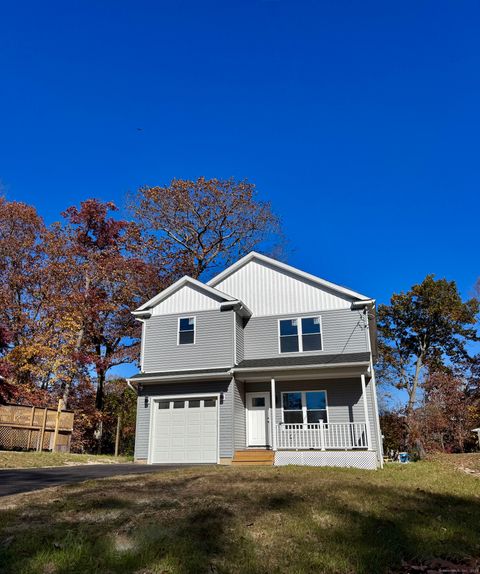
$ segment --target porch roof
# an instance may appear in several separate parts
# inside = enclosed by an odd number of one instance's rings
[[[367,352],[359,353],[314,355],[300,356],[289,356],[272,358],[258,359],[249,359],[241,361],[235,368],[235,370],[240,369],[249,368],[247,369],[262,368],[300,367],[320,365],[324,366],[329,365],[342,365],[356,363],[369,363],[371,355]]]
[[[216,368],[192,370],[164,371],[160,372],[139,373],[126,379],[130,381],[140,383],[152,383],[167,382],[185,380],[193,380],[205,378],[212,379],[231,379],[231,367],[225,367],[223,368]]]

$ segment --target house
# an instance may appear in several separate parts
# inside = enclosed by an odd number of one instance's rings
[[[382,447],[373,364],[376,356],[375,301],[356,292],[324,280],[253,251],[206,283],[187,277],[182,278],[133,312],[142,325],[141,372],[129,379],[138,389],[135,460],[149,463],[259,463],[281,465],[293,464],[354,467],[372,469],[382,466]]]

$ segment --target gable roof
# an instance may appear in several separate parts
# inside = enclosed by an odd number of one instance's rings
[[[133,312],[133,314],[140,314],[152,308],[185,286],[189,285],[201,291],[210,296],[213,296],[228,302],[237,302],[237,299],[199,281],[188,276],[185,276],[180,279],[165,289],[145,303]]]
[[[319,286],[352,298],[358,300],[369,301],[371,298],[339,285],[325,280],[300,270],[294,267],[259,253],[252,251],[241,259],[207,282],[207,285],[213,287],[217,285],[222,281],[234,273],[239,269],[251,261],[256,259],[280,270],[285,271],[301,279],[306,280]]]

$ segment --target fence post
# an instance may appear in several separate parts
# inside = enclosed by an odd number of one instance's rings
[[[321,450],[324,451],[325,451],[325,434],[324,421],[322,420],[319,421],[320,425],[320,442]]]
[[[118,415],[117,421],[117,425],[115,443],[115,457],[118,457],[119,453],[120,434],[121,428],[122,416],[120,412]]]
[[[39,432],[39,441],[37,445],[37,450],[38,452],[42,452],[43,448],[43,444],[46,425],[48,412],[48,408],[44,408],[44,415],[41,429]]]
[[[63,408],[63,400],[59,397],[56,416],[55,427],[54,436],[53,447],[52,451],[56,453],[59,427],[61,412]]]
[[[29,432],[28,430],[27,441],[27,452],[30,448],[32,433],[32,429],[30,428]],[[33,427],[35,412],[35,406],[30,407],[32,408],[30,420],[30,427]]]

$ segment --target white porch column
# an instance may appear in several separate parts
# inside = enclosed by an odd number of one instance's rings
[[[272,439],[272,450],[277,452],[277,446],[276,423],[276,399],[275,380],[273,377],[271,380],[271,417]]]
[[[369,418],[366,391],[365,376],[363,373],[361,376],[362,393],[364,408],[364,414],[366,426],[367,446],[368,450],[372,450],[371,433],[370,423]]]

